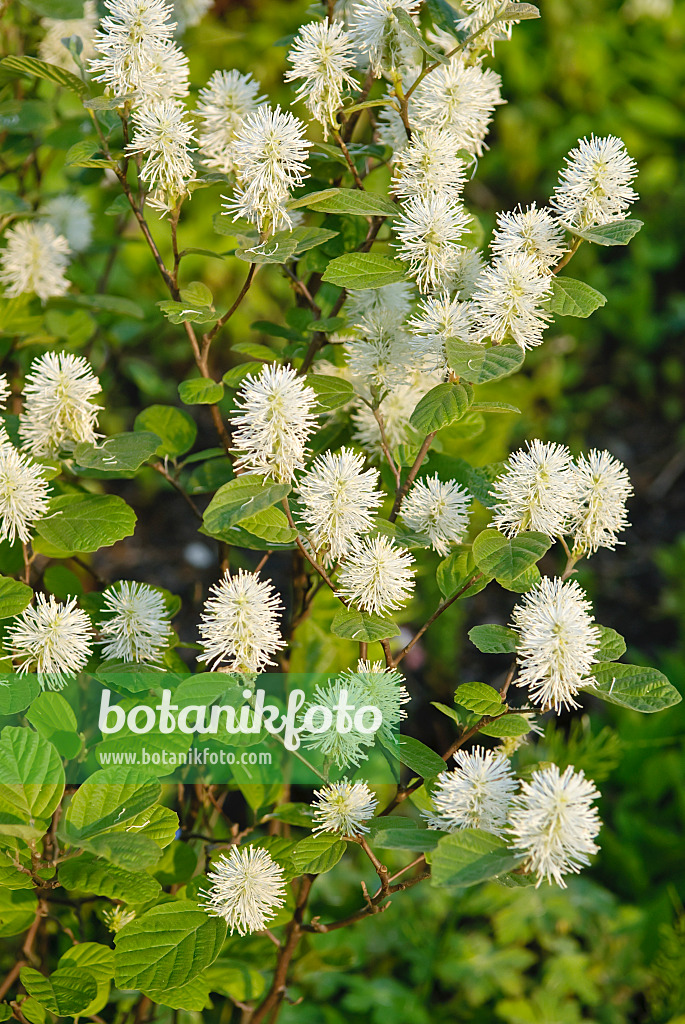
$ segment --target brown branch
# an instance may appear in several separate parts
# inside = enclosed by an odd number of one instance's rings
[[[203,356],[206,358],[210,347],[213,340],[226,323],[228,322],[238,308],[250,287],[257,268],[257,264],[251,263],[244,283],[238,295],[228,311],[219,318],[209,332],[203,334]]]
[[[435,611],[417,632],[399,654],[393,660],[391,667],[396,667],[399,663],[414,646],[436,619],[466,591],[483,577],[482,572],[476,572],[467,582],[448,599],[442,602]]]
[[[202,514],[191,498],[178,481],[171,475],[166,467],[163,463],[152,464],[152,468],[156,471],[180,494],[191,509],[194,514],[201,522],[203,518]]]
[[[298,535],[295,540],[295,542],[301,553],[333,592],[339,596],[337,589],[331,580],[323,567],[309,552]],[[282,505],[291,529],[297,530],[289,505],[287,497],[282,499]]]
[[[310,892],[316,876],[308,874],[303,876],[298,894],[294,916],[287,926],[285,940],[279,952],[276,969],[272,983],[268,992],[261,1004],[257,1007],[251,1019],[251,1024],[259,1024],[264,1021],[271,1012],[277,1010],[285,996],[288,971],[293,956],[304,931],[303,918]]]
[[[568,264],[578,250],[583,240],[575,237],[570,249],[566,253],[554,267],[551,272],[555,275]]]
[[[345,142],[343,139],[339,130],[333,129],[334,136],[342,152],[346,162],[352,174],[357,189],[364,191],[364,185],[359,175],[358,171]]]

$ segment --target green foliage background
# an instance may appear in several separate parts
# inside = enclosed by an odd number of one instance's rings
[[[520,27],[496,55],[508,104],[499,111],[470,201],[489,228],[498,209],[548,197],[564,155],[582,134],[619,134],[640,166],[638,215],[646,224],[628,250],[582,246],[573,274],[609,295],[609,303],[590,320],[570,320],[526,360],[526,372],[492,386],[491,397],[517,404],[522,418],[495,417],[490,430],[472,441],[466,454],[476,465],[499,459],[526,436],[564,441],[574,448],[607,447],[630,467],[636,491],[627,546],[614,555],[597,555],[579,581],[590,589],[600,621],[626,634],[630,661],[660,667],[681,691],[685,686],[685,589],[683,368],[685,196],[685,9],[681,3],[665,21],[644,17],[632,22],[615,0],[542,0],[542,20]],[[349,929],[314,938],[296,965],[291,993],[305,1002],[282,1009],[283,1024],[402,1021],[495,1024],[621,1024],[625,1021],[671,1024],[685,1023],[685,862],[682,841],[685,819],[684,703],[651,717],[596,703],[592,715],[550,726],[540,745],[563,769],[564,757],[595,779],[603,791],[601,853],[593,867],[563,891],[551,888],[512,890],[491,884],[461,892],[421,887],[398,895],[388,911]],[[73,349],[86,344],[112,403],[101,419],[106,433],[128,429],[142,404],[176,401],[176,382],[187,377],[190,366],[185,337],[160,317],[154,303],[165,297],[147,252],[130,225],[130,238],[117,252],[109,280],[112,293],[135,300],[146,318],[118,318],[97,334],[86,312],[60,326]],[[184,39],[194,83],[203,83],[217,66],[251,71],[274,102],[290,98],[281,84],[286,50],[273,45],[306,19],[307,3],[268,0],[243,4],[224,2]],[[425,742],[439,742],[441,725],[427,701],[444,701],[454,687],[456,663],[462,680],[497,671],[495,660],[459,648],[468,622],[456,613],[439,621],[422,663],[413,667],[427,690],[419,732]],[[223,337],[214,357],[224,371],[238,358],[228,350],[241,341],[266,341],[250,326],[257,320],[280,321],[290,293],[286,281],[271,273],[260,278]],[[358,905],[357,879],[368,868],[347,858],[322,878],[311,909],[335,907],[340,917]],[[201,190],[193,198],[183,224],[184,245],[222,250],[211,226],[217,196]],[[240,287],[240,266],[189,257],[187,279],[202,277],[222,304]],[[110,237],[75,275],[105,274],[119,228],[117,216],[108,217]],[[99,186],[101,172],[85,169],[65,172],[86,188],[94,210],[101,212],[112,200]],[[324,669],[331,650],[321,651],[313,627],[300,638],[303,668]],[[135,504],[150,508],[169,496],[153,472],[139,478]],[[79,140],[75,102],[71,122],[44,126],[65,146]],[[161,1008],[157,1020],[199,1021],[202,1014]],[[64,168],[46,163],[45,186],[60,191]],[[425,586],[413,616],[433,607],[436,595]],[[270,956],[265,939],[240,940],[242,953],[254,942],[257,957]],[[231,1003],[217,1000],[211,1020],[231,1020]],[[14,939],[5,944],[3,977],[15,957]],[[71,945],[55,928],[52,940],[61,954]],[[64,96],[61,113],[68,118],[72,99]],[[466,612],[478,622],[478,598]]]

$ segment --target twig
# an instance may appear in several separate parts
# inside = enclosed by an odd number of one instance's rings
[[[347,146],[341,135],[340,131],[334,128],[333,131],[334,136],[341,150],[351,172],[357,189],[364,191],[364,184],[360,177],[355,164],[350,154]]]
[[[171,475],[166,467],[163,463],[156,463],[151,466],[157,472],[180,494],[191,509],[194,514],[201,522],[203,518],[202,514],[191,498],[178,481]]]
[[[395,522],[399,513],[403,499],[407,494],[413,483],[424,460],[437,431],[433,431],[426,436],[403,485],[398,480],[398,485],[394,505],[389,517],[390,522]]]
[[[277,1010],[285,996],[287,976],[290,963],[304,931],[302,923],[310,892],[316,876],[308,874],[303,876],[298,894],[295,912],[293,917],[287,926],[285,940],[279,952],[277,964],[272,983],[268,992],[261,1004],[257,1007],[251,1020],[251,1024],[259,1024],[264,1021],[271,1012]]]
[[[442,602],[435,611],[417,632],[397,656],[393,659],[391,667],[396,667],[399,663],[414,646],[436,619],[452,604],[473,585],[483,578],[482,572],[476,572],[467,582],[448,599]]]

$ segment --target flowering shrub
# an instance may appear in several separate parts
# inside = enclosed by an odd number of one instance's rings
[[[355,924],[388,908],[391,896],[420,883],[453,891],[491,880],[508,887],[564,885],[599,848],[598,789],[580,768],[517,760],[523,746],[534,752],[541,719],[579,706],[586,695],[641,712],[657,712],[681,699],[660,671],[623,663],[623,637],[595,622],[591,603],[574,576],[579,561],[623,543],[631,487],[627,469],[608,451],[580,453],[535,437],[502,464],[474,466],[462,457],[463,443],[517,408],[489,398],[487,385],[517,373],[557,316],[589,316],[607,299],[566,269],[581,245],[625,246],[642,225],[629,215],[637,167],[619,138],[583,138],[569,154],[548,206],[502,211],[488,241],[467,200],[501,95],[501,81],[487,60],[519,23],[539,16],[532,4],[486,0],[369,0],[325,5],[293,38],[288,56],[297,114],[270,105],[251,76],[218,68],[191,107],[188,64],[177,29],[203,15],[209,3],[184,3],[178,15],[162,0],[106,0],[102,19],[94,3],[62,0],[44,21],[38,56],[8,55],[0,67],[16,92],[3,166],[0,271],[3,343],[0,515],[3,680],[0,714],[23,717],[0,734],[0,930],[23,936],[22,955],[3,983],[2,1017],[33,1022],[56,1016],[148,1020],[151,1003],[178,1012],[207,1011],[216,995],[232,1000],[246,1022],[274,1021],[288,995],[289,970],[303,939]],[[256,676],[273,667],[287,675],[302,623],[314,618],[341,659],[319,682],[311,705],[335,711],[343,699],[378,710],[382,724],[373,736],[358,728],[306,737],[304,756],[321,785],[309,794],[235,773],[218,784],[106,759],[96,719],[78,716],[94,680],[106,678],[128,711],[142,691],[155,702],[170,687],[176,701],[219,701],[254,710]],[[191,352],[197,372],[177,384],[181,404],[145,406],[126,432],[108,433],[97,364],[105,361],[83,316],[105,333],[132,305],[81,271],[99,231],[81,195],[43,195],[41,166],[77,121],[78,136],[67,150],[64,167],[97,173],[127,245],[137,230],[159,275],[159,309]],[[216,572],[192,644],[182,644],[172,625],[179,600],[150,582],[102,581],[90,557],[132,534],[137,520],[119,482],[144,481],[151,468],[181,495],[203,534],[220,542]],[[444,752],[393,731],[412,713],[401,665],[438,618],[487,587],[512,593],[510,626],[482,623],[468,633],[479,652],[510,657],[502,683],[455,681],[454,706],[437,705],[453,737]],[[202,281],[187,280],[188,257],[215,258],[215,251],[181,247],[196,191],[215,195],[215,229],[231,248],[221,256],[244,267],[244,283],[225,310]],[[261,324],[270,345],[243,342],[233,349],[250,360],[224,367],[216,343],[258,277],[286,276],[294,299],[282,322]],[[317,878],[335,867],[350,846],[361,851],[377,878],[350,916],[309,917],[306,905]],[[94,907],[90,942],[76,939],[55,964],[40,959],[53,917],[72,938],[73,909]],[[410,602],[431,573],[442,598],[425,623],[413,623]],[[405,766],[397,785],[376,784],[372,758],[386,754]],[[209,411],[215,447],[194,452],[197,424]],[[279,552],[290,559],[289,587],[269,572]],[[47,105],[58,127],[41,136],[40,111]],[[411,855],[391,873],[385,851]],[[93,577],[87,593],[73,569],[85,566]],[[90,341],[92,360],[70,350]]]

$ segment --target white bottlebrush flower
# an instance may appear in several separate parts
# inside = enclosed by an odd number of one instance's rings
[[[447,129],[434,127],[417,133],[413,136],[410,144],[403,149],[397,160],[392,181],[392,189],[395,195],[404,199],[414,196],[422,197],[430,193],[441,193],[456,201],[461,198],[466,178],[466,165],[456,154],[458,147],[453,133]]]
[[[484,142],[496,106],[503,103],[500,91],[501,77],[491,69],[482,70],[478,65],[468,66],[459,58],[455,58],[447,65],[442,65],[425,78],[417,88],[413,96],[413,117],[419,129],[433,127],[447,130],[453,135],[455,147],[475,156],[482,156],[485,146]]]
[[[81,252],[89,248],[92,236],[93,220],[89,204],[83,197],[64,194],[55,197],[42,204],[39,210],[40,219],[50,225],[57,235],[61,235],[66,239],[71,250],[75,252]]]
[[[99,436],[96,432],[98,412],[102,408],[92,402],[93,397],[101,391],[100,383],[87,360],[83,357],[63,352],[48,352],[32,362],[24,387],[24,408],[19,418],[19,435],[23,446],[36,456],[49,456],[57,454],[61,448],[68,448],[82,442],[92,443]]]
[[[365,690],[355,678],[342,676],[315,687],[311,701],[302,709],[302,717],[311,713],[311,731],[304,728],[302,721],[302,741],[307,748],[320,751],[326,761],[342,769],[357,766],[368,757],[368,750],[375,740],[375,733],[356,729],[353,718],[354,712],[346,712],[346,717],[342,724],[344,728],[338,728],[339,707],[344,706],[358,710],[368,705]],[[330,713],[330,719],[326,721],[326,712]]]
[[[397,329],[402,325],[411,308],[412,296],[412,288],[407,282],[398,282],[375,289],[359,289],[350,291],[345,305],[345,309],[351,323],[356,324],[375,315],[381,315]]]
[[[576,506],[571,454],[565,446],[535,439],[528,443],[528,450],[520,449],[509,457],[506,469],[495,480],[491,492],[497,500],[494,510],[493,525],[509,537],[526,530],[541,532],[554,539],[566,533],[569,520]]]
[[[583,138],[566,158],[566,167],[561,171],[551,204],[562,221],[572,227],[582,228],[599,225],[625,218],[629,207],[639,196],[630,186],[637,174],[637,165],[627,152],[622,140],[614,136],[599,138],[591,135],[590,139]]]
[[[297,491],[301,505],[300,518],[316,551],[323,551],[329,563],[353,551],[360,537],[372,529],[378,507],[383,503],[384,495],[378,490],[379,472],[375,468],[364,469],[364,456],[344,447],[336,454],[328,451],[317,457],[310,468],[300,479]]]
[[[512,25],[519,22],[514,13],[517,0],[504,6],[499,0],[460,0],[459,6],[462,16],[458,23],[458,29],[469,37],[477,32],[490,22],[506,6],[511,16],[505,19],[499,19],[479,34],[472,44],[475,50],[488,49],[493,53],[495,41],[511,38],[512,30]]]
[[[241,935],[262,931],[284,903],[286,894],[283,869],[271,856],[267,850],[255,846],[239,847],[232,846],[228,855],[222,854],[214,864],[214,870],[207,873],[211,886],[208,891],[200,890],[198,895],[204,898],[203,906],[211,916],[222,917],[227,923],[231,934],[236,931]]]
[[[6,247],[0,254],[0,284],[4,285],[6,297],[15,297],[24,293],[34,293],[44,302],[49,298],[64,295],[70,286],[64,273],[69,263],[70,248],[67,239],[56,233],[51,225],[45,223],[24,221],[5,231]]]
[[[301,27],[288,53],[288,60],[292,67],[285,76],[286,81],[301,80],[296,93],[315,119],[323,125],[325,138],[330,126],[336,127],[336,116],[343,103],[343,92],[346,85],[355,87],[356,83],[350,74],[356,63],[354,42],[340,21],[328,22],[311,22]]]
[[[188,190],[188,182],[196,176],[190,153],[196,148],[190,145],[194,139],[194,128],[186,118],[186,112],[182,105],[173,100],[153,102],[135,112],[133,120],[133,138],[126,148],[129,153],[145,157],[140,172],[140,179],[147,184],[150,191],[147,201],[150,205],[163,211],[172,210]]]
[[[260,580],[258,574],[239,570],[236,576],[227,572],[222,580],[210,588],[210,595],[205,603],[201,622],[199,628],[203,653],[198,659],[214,670],[223,665],[234,672],[261,672],[265,666],[275,664],[271,657],[286,646],[282,638],[279,626],[279,617],[283,610],[282,603],[271,582]]]
[[[482,337],[488,337],[498,344],[510,336],[524,351],[542,344],[542,334],[553,316],[542,305],[551,294],[552,289],[549,275],[542,272],[540,264],[536,258],[523,252],[499,257],[481,273],[474,296],[474,318]]]
[[[200,90],[196,112],[201,121],[198,137],[198,149],[204,163],[209,167],[227,174],[234,170],[233,145],[237,131],[242,125],[244,118],[265,101],[265,96],[259,96],[259,84],[253,80],[249,74],[244,75],[235,70],[226,71],[218,70],[210,77],[206,87]]]
[[[522,252],[536,259],[545,271],[550,270],[558,261],[566,250],[564,230],[548,209],[544,207],[539,209],[534,202],[524,209],[520,207],[512,212],[501,212],[497,214],[497,227],[493,237],[491,248],[496,256],[509,256]]]
[[[381,615],[400,608],[408,602],[414,586],[412,563],[415,557],[408,551],[383,535],[369,539],[365,537],[343,564],[338,579],[341,594],[361,610]]]
[[[0,440],[0,541],[8,540],[13,544],[17,536],[24,544],[30,540],[31,528],[36,521],[43,518],[48,513],[48,484],[43,475],[42,467],[34,463],[30,457],[17,452],[5,434]]]
[[[5,410],[7,406],[7,403],[11,395],[11,388],[6,374],[0,372],[0,410]]]
[[[96,56],[89,63],[89,69],[95,80],[105,84],[107,93],[117,96],[134,96],[137,106],[151,101],[176,99],[188,95],[188,73],[187,58],[172,40],[176,24],[169,20],[172,8],[162,0],[103,0],[109,13],[101,22],[94,41]]]
[[[410,343],[413,350],[422,357],[426,365],[443,373],[447,368],[447,359],[445,343],[448,338],[455,338],[469,343],[479,341],[474,334],[472,308],[470,303],[461,301],[457,298],[450,298],[449,293],[445,292],[422,299],[417,311],[406,324],[414,337]]]
[[[563,876],[570,873],[579,873],[582,867],[589,864],[589,857],[600,849],[594,841],[601,828],[601,821],[593,802],[601,796],[593,782],[585,778],[583,771],[575,772],[571,765],[561,775],[556,764],[534,772],[530,782],[524,781],[520,794],[514,798],[510,821],[514,848],[523,851],[527,856],[526,867],[537,875],[537,887],[545,878],[550,883],[555,882],[562,888],[567,887]]]
[[[265,105],[247,115],[236,133],[233,145],[233,161],[237,184],[233,197],[223,206],[234,218],[245,217],[261,230],[272,232],[293,224],[285,206],[293,189],[301,184],[307,175],[307,150],[311,143],[305,137],[305,124],[290,113],[281,111],[280,105],[275,110]]]
[[[315,799],[311,805],[314,810],[313,816],[315,823],[314,833],[329,832],[344,836],[356,836],[370,831],[364,823],[374,816],[378,801],[365,782],[352,782],[343,780],[329,784],[314,792]]]
[[[100,625],[104,657],[139,663],[158,663],[168,643],[171,630],[169,617],[162,594],[148,585],[135,582],[123,581],[104,591],[103,619]]]
[[[408,261],[410,274],[416,279],[419,289],[423,292],[435,291],[447,286],[456,266],[456,259],[463,246],[461,240],[472,220],[462,203],[453,201],[443,194],[432,194],[425,197],[413,197],[403,204],[401,215],[394,221],[398,242],[395,246],[400,259]]]
[[[468,752],[460,750],[455,753],[456,768],[441,773],[431,794],[434,811],[423,811],[430,828],[452,832],[465,828],[475,828],[501,835],[505,830],[511,802],[518,785],[509,761],[501,752],[477,746]]]
[[[102,912],[102,919],[109,931],[115,934],[128,924],[135,920],[136,916],[136,912],[121,905],[117,905],[106,908]]]
[[[414,47],[411,39],[402,28],[395,12],[399,10],[403,11],[411,17],[416,15],[420,6],[420,0],[361,0],[354,5],[350,27],[355,42],[360,51],[367,56],[374,74],[379,77],[385,72],[392,73],[402,69],[411,59]]]
[[[387,669],[383,662],[371,662],[364,660],[359,660],[356,670],[347,670],[338,677],[340,683],[349,687],[351,683],[363,690],[362,705],[376,706],[381,713],[382,719],[378,734],[390,742],[394,740],[401,720],[406,718],[407,714],[403,706],[411,699],[401,674],[397,669]]]
[[[462,541],[468,528],[470,507],[472,503],[472,497],[467,490],[454,481],[441,481],[436,473],[433,477],[428,477],[416,482],[403,501],[401,515],[403,523],[411,530],[426,536],[434,550],[440,555],[444,557],[448,554],[450,546]]]
[[[40,24],[46,33],[39,45],[39,55],[41,60],[77,74],[79,69],[71,53],[61,40],[77,37],[81,40],[82,48],[79,57],[83,64],[94,54],[93,40],[97,23],[96,0],[85,0],[82,17],[75,19],[64,19],[42,18]]]
[[[412,348],[410,336],[398,324],[394,314],[381,310],[370,313],[354,324],[357,336],[346,342],[345,349],[351,374],[358,378],[361,386],[367,388],[391,389],[410,382],[417,372],[422,369],[425,361],[422,354]]]
[[[72,598],[66,603],[59,603],[52,594],[48,598],[40,592],[35,596],[35,605],[29,605],[6,630],[6,639],[11,659],[16,663],[19,673],[36,672],[42,689],[61,690],[68,680],[80,672],[85,666],[92,652],[92,626],[88,615],[76,606],[76,598]]]
[[[583,553],[589,556],[602,546],[614,550],[618,542],[617,535],[629,526],[625,504],[633,492],[628,472],[623,464],[606,451],[593,450],[586,456],[581,454],[573,468],[574,492],[576,504],[569,530],[573,537],[574,554]]]
[[[580,688],[595,685],[588,677],[595,662],[600,640],[600,630],[593,624],[592,607],[576,580],[563,581],[544,577],[533,589],[524,595],[512,611],[512,627],[518,635],[517,654],[519,672],[516,682],[518,686],[527,687],[529,700],[545,709],[553,708],[558,714],[563,707],[574,708],[579,706],[574,699]]]
[[[254,472],[262,473],[279,482],[290,482],[295,472],[304,468],[304,460],[307,452],[306,443],[316,426],[316,394],[291,368],[274,364],[265,366],[258,376],[246,375],[236,398],[236,410],[230,419],[234,451],[240,453],[238,465]]]

